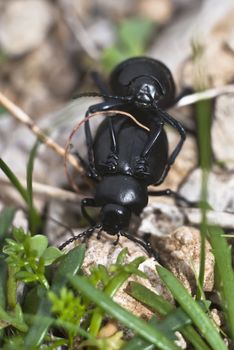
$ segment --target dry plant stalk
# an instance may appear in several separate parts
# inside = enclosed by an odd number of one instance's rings
[[[43,197],[51,199],[56,199],[57,201],[66,202],[78,203],[83,197],[83,196],[73,192],[56,187],[32,181],[34,182],[32,183],[34,196],[39,197]],[[0,185],[4,185],[4,189],[7,186],[12,188],[12,184],[9,179],[4,177],[5,178],[0,178]],[[19,178],[18,178],[20,182],[24,185],[26,185],[26,183],[25,179]]]

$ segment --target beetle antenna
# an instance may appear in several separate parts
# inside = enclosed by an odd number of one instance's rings
[[[84,97],[103,97],[105,99],[114,99],[128,102],[132,101],[133,97],[134,96],[122,96],[106,94],[94,92],[86,92],[82,93],[75,95],[73,99],[78,99]]]
[[[77,240],[79,240],[83,238],[83,242],[87,241],[92,235],[96,229],[101,229],[102,227],[101,223],[96,225],[91,227],[79,234],[73,237],[66,241],[58,247],[61,251],[62,250],[68,245],[72,243]]]
[[[156,260],[158,259],[158,255],[152,246],[149,237],[151,236],[149,235],[144,235],[144,241],[138,238],[137,238],[130,234],[126,232],[122,231],[120,231],[120,235],[125,237],[143,247],[149,256],[150,257],[154,257],[155,261]]]

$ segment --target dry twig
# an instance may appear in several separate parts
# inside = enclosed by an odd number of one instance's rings
[[[41,196],[49,199],[53,199],[64,202],[68,202],[79,203],[83,196],[73,192],[58,188],[58,187],[51,186],[43,184],[36,182],[32,182],[34,196]],[[6,178],[2,178],[1,176],[0,181],[0,185],[4,185],[4,189],[7,185],[9,187],[13,187],[12,183]],[[23,179],[18,178],[23,185],[26,185],[26,181]]]

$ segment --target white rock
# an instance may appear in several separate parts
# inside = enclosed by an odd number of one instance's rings
[[[116,302],[136,315],[143,318],[148,319],[152,317],[152,311],[126,293],[126,288],[129,281],[134,281],[140,283],[154,292],[161,295],[169,301],[172,301],[171,296],[164,286],[157,273],[155,267],[158,263],[152,258],[148,257],[142,247],[124,237],[121,236],[118,244],[114,247],[113,243],[116,239],[116,236],[107,235],[103,232],[99,241],[96,239],[96,235],[94,235],[88,240],[87,245],[84,262],[82,268],[85,275],[90,274],[90,270],[94,267],[100,264],[107,267],[115,263],[116,259],[123,248],[128,248],[129,253],[126,257],[125,261],[128,263],[136,258],[140,256],[145,256],[146,260],[140,264],[139,269],[146,274],[147,278],[142,278],[138,276],[131,276],[118,291],[113,298],[115,302]],[[74,243],[67,247],[68,250],[74,247]],[[75,245],[79,244],[77,241]]]
[[[214,210],[219,211],[223,211],[234,212],[234,176],[227,174],[220,174],[213,172],[209,174],[208,189],[208,201]],[[192,202],[196,202],[200,200],[201,186],[201,169],[195,169],[188,178],[186,182],[180,189],[180,194]]]
[[[5,53],[11,56],[21,55],[28,52],[37,47],[41,44],[53,22],[53,15],[52,8],[46,0],[13,0],[7,4],[5,11],[2,12],[0,16],[0,46]]]
[[[153,203],[145,208],[142,215],[143,219],[139,228],[139,233],[143,234],[145,233],[149,233],[155,236],[166,236],[174,230],[183,225],[184,221],[183,215],[176,206],[169,205],[165,203]]]
[[[158,237],[155,241],[160,259],[164,265],[172,271],[189,291],[195,292],[197,284],[195,276],[198,276],[200,264],[200,231],[194,228],[186,226],[183,226],[173,232],[172,232],[170,236],[162,238]],[[213,289],[214,279],[214,258],[210,244],[207,241],[205,247],[206,251],[205,272],[204,291],[210,291]]]
[[[212,147],[215,154],[217,160],[224,162],[226,167],[229,169],[234,169],[234,152],[233,154],[234,146],[234,120],[233,116],[234,104],[234,95],[224,95],[217,98],[215,112],[215,118],[212,127]]]

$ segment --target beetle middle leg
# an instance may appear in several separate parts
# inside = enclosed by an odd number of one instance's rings
[[[103,171],[107,171],[112,173],[116,172],[118,164],[118,148],[117,141],[111,117],[108,117],[108,124],[110,133],[111,147],[111,151],[106,160],[102,165]],[[112,109],[121,109],[121,107],[125,106],[126,102],[123,105],[123,101],[107,101],[91,106],[86,113],[87,118],[91,113],[102,112],[108,111]],[[85,123],[85,128],[86,142],[88,151],[88,155],[89,165],[92,173],[97,173],[94,162],[93,147],[93,141],[91,132],[90,128],[89,119]]]
[[[151,150],[154,145],[155,144],[163,129],[164,123],[163,121],[159,121],[155,123],[154,123],[152,127],[150,129],[150,133],[148,141],[145,146],[140,156],[136,159],[136,163],[134,169],[134,175],[140,178],[143,178],[149,175],[148,168],[147,160]]]

